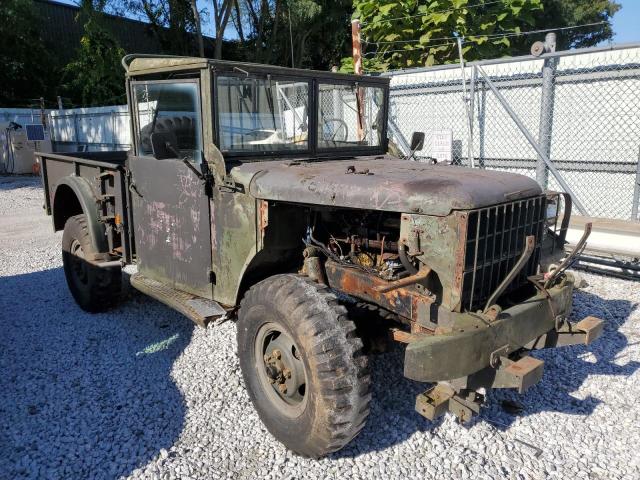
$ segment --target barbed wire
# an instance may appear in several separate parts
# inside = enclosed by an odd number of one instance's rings
[[[383,41],[373,41],[361,40],[361,43],[366,44],[377,44],[375,45],[384,44],[407,43],[411,43],[420,42],[420,39],[415,39],[411,40],[405,40]],[[454,36],[447,37],[441,37],[437,38],[429,39],[429,42],[447,40],[457,38]]]
[[[401,52],[405,52],[422,49],[425,50],[425,54],[429,49],[436,48],[442,46],[456,45],[456,42],[449,42],[440,44],[427,46],[426,44],[422,46],[403,49],[386,50],[382,51],[370,52],[365,53],[363,56],[368,58],[370,54],[371,55],[375,55],[379,53],[383,54],[390,53]]]
[[[462,43],[464,44],[484,42],[488,39],[492,40],[502,38],[522,36],[550,32],[562,31],[608,24],[608,21],[603,21],[571,26],[550,28],[519,32],[515,31],[509,32],[502,32],[495,34],[475,34],[466,36]],[[367,52],[370,54],[405,52],[417,50],[426,50],[448,45],[455,45],[457,42],[450,42],[434,45],[430,45],[431,42],[438,40],[457,39],[457,36],[445,37],[437,39],[433,39],[428,42],[422,43],[415,47],[391,50],[378,51],[374,52]],[[363,42],[367,44],[376,46],[403,43],[420,42],[420,40],[407,40],[405,41]],[[486,37],[476,39],[469,37]]]

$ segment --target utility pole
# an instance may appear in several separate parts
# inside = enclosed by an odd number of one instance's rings
[[[352,51],[354,67],[354,71],[356,75],[363,75],[362,64],[362,56],[360,34],[360,23],[359,19],[355,19],[351,21],[352,31]]]
[[[351,24],[352,26],[352,51],[354,67],[354,73],[357,75],[363,75],[362,60],[362,52],[360,34],[360,30],[361,28],[359,19],[354,19]],[[362,88],[356,85],[356,95],[358,111],[357,133],[357,137],[360,142],[364,139],[364,97]]]

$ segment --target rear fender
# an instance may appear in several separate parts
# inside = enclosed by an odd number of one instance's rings
[[[54,229],[57,231],[63,229],[66,221],[69,217],[81,213],[85,214],[93,246],[97,252],[108,252],[108,244],[104,226],[99,220],[99,215],[98,200],[95,196],[88,181],[80,177],[67,176],[63,178],[58,182],[53,198],[53,215]],[[83,212],[77,212],[77,206],[69,205],[69,188],[73,193],[75,199]]]

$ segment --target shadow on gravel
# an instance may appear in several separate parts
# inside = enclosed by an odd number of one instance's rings
[[[183,429],[185,414],[184,399],[170,376],[173,363],[190,341],[193,325],[180,315],[141,295],[136,295],[121,306],[106,313],[91,315],[79,310],[68,292],[62,268],[0,278],[0,413],[0,478],[98,478],[111,479],[127,475],[173,445]]]
[[[591,414],[601,400],[591,395],[581,400],[571,395],[589,376],[630,376],[640,367],[640,362],[630,361],[618,357],[628,344],[627,337],[618,330],[638,305],[625,300],[606,300],[584,291],[578,291],[574,298],[574,309],[571,320],[576,321],[592,314],[606,321],[602,337],[589,346],[576,346],[538,351],[533,354],[545,362],[545,372],[541,382],[522,395],[512,390],[495,390],[490,393],[481,414],[464,428],[471,428],[477,423],[488,422],[500,430],[507,430],[517,417],[504,411],[501,405],[503,400],[515,401],[524,408],[518,415],[523,416],[547,411],[586,416]],[[403,377],[403,358],[404,348],[396,346],[391,352],[371,357],[372,384],[373,396],[368,423],[360,434],[342,450],[333,454],[332,458],[354,457],[364,453],[382,450],[402,442],[418,431],[428,431],[440,426],[441,419],[433,423],[420,416],[414,409],[416,396],[427,388],[427,384],[411,381]],[[596,358],[594,363],[588,352]]]
[[[605,324],[602,336],[589,346],[573,346],[539,351],[533,354],[545,362],[545,372],[541,382],[522,395],[510,390],[496,390],[490,399],[489,408],[483,414],[486,420],[493,422],[497,429],[505,430],[519,417],[546,411],[575,415],[589,416],[602,401],[597,396],[589,395],[581,399],[571,395],[591,376],[613,376],[628,377],[638,370],[640,362],[630,360],[620,355],[629,344],[628,338],[619,330],[638,305],[626,300],[607,300],[583,290],[574,294],[574,308],[570,320],[577,321],[589,315],[593,315],[604,320]],[[519,403],[524,409],[516,415],[509,414],[502,409],[501,404],[503,400]]]
[[[0,191],[6,190],[10,190],[18,188],[40,186],[42,185],[41,180],[39,176],[27,175],[0,175]]]

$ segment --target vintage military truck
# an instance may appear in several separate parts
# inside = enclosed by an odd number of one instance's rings
[[[40,154],[46,213],[52,215],[54,230],[63,230],[62,247],[65,274],[71,294],[82,309],[95,313],[111,306],[120,298],[123,265],[136,264],[131,286],[172,307],[202,326],[215,319],[237,319],[238,352],[245,383],[258,414],[273,435],[296,453],[316,458],[341,448],[364,428],[371,398],[366,344],[381,331],[406,346],[404,376],[430,385],[416,400],[416,410],[431,420],[450,410],[463,422],[477,413],[488,388],[514,388],[523,391],[541,379],[543,362],[527,354],[534,349],[589,343],[600,335],[603,322],[591,316],[575,324],[568,321],[575,278],[566,271],[573,256],[564,257],[564,237],[571,208],[569,196],[542,191],[536,182],[522,175],[400,159],[391,155],[387,134],[389,79],[192,58],[135,55],[123,58],[131,120],[132,149],[127,152]],[[425,136],[415,133],[411,147],[418,151]]]

